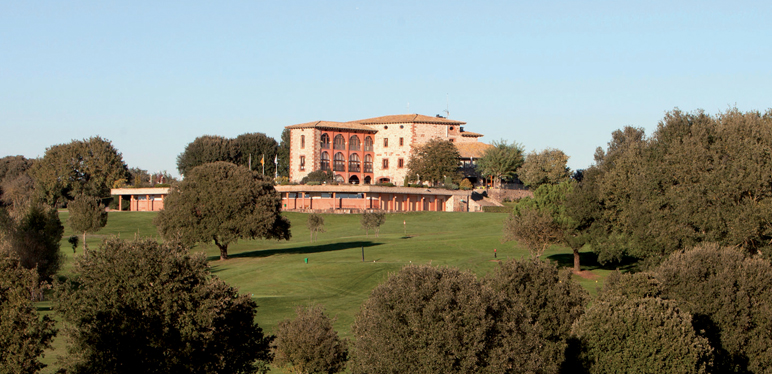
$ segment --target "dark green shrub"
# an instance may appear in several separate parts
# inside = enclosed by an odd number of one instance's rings
[[[512,207],[504,206],[483,206],[482,209],[483,212],[492,213],[510,213],[514,212]]]
[[[303,373],[310,373],[331,374],[343,371],[346,365],[348,354],[347,342],[340,339],[333,327],[333,321],[324,314],[324,309],[320,306],[296,307],[296,319],[287,319],[280,322],[275,331],[275,339],[272,345],[274,354],[274,364],[280,367],[290,367],[294,372]]]

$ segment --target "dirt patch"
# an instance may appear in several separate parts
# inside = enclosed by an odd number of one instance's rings
[[[600,276],[591,272],[592,271],[586,270],[584,271],[574,272],[574,274],[586,279],[592,280],[594,279],[598,279]]]

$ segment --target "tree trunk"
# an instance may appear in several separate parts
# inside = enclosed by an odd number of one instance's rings
[[[574,265],[573,269],[574,273],[576,273],[580,272],[581,268],[580,267],[580,261],[579,248],[573,248]]]
[[[86,241],[86,232],[84,232],[83,235],[83,242],[84,254],[87,259],[88,257],[88,249]]]
[[[223,244],[219,243],[217,239],[214,239],[214,241],[216,245],[220,250],[220,260],[227,260],[228,258],[227,248],[227,244]]]

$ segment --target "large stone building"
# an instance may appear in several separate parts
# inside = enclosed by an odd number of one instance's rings
[[[316,170],[332,170],[339,182],[355,184],[370,184],[388,182],[401,185],[407,174],[407,164],[414,147],[427,142],[434,137],[455,142],[461,154],[461,165],[471,165],[488,145],[477,141],[483,134],[464,131],[465,122],[457,121],[441,117],[433,117],[416,114],[377,117],[349,122],[314,121],[285,127],[290,130],[290,181],[298,182],[309,173]]]

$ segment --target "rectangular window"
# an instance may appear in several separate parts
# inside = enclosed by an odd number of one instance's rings
[[[404,140],[401,136],[399,139],[399,145],[402,146],[404,145]]]
[[[399,158],[398,161],[398,168],[403,168],[404,166],[404,160],[403,158]]]
[[[383,159],[382,162],[382,168],[384,169],[388,169],[389,163],[388,159]]]
[[[305,146],[305,136],[303,135],[301,135],[301,148],[304,148]]]
[[[299,167],[301,171],[304,170],[305,170],[305,156],[300,156],[300,167]]]
[[[384,138],[384,147],[388,147],[388,138]]]

